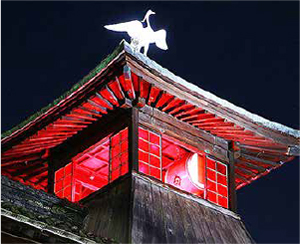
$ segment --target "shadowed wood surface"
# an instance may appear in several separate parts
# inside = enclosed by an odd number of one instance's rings
[[[85,221],[85,231],[97,236],[105,236],[112,238],[118,242],[133,243],[254,243],[239,216],[228,210],[182,192],[173,189],[139,174],[133,173],[130,177],[125,177],[112,187],[108,187],[94,194],[92,198],[82,202],[89,210],[89,214]]]
[[[167,188],[161,186],[139,176],[133,176],[134,194],[133,210],[132,243],[254,243],[241,220],[237,217],[231,216],[212,208],[205,206],[200,203],[175,192]]]
[[[129,224],[130,193],[131,189],[131,178],[127,176],[124,180],[118,181],[120,183],[112,185],[113,187],[108,186],[104,188],[95,194],[87,200],[84,204],[88,209],[89,214],[85,220],[84,228],[86,232],[91,233],[96,236],[106,236],[112,238],[118,242],[126,243],[128,242]]]

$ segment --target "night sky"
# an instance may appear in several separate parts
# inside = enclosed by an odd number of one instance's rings
[[[157,13],[149,18],[154,30],[163,28],[167,30],[168,52],[150,45],[148,56],[177,75],[237,105],[266,118],[294,128],[299,128],[299,2],[274,2],[78,2],[2,2],[1,20],[2,38],[1,55],[2,61],[1,126],[2,132],[11,128],[61,95],[90,71],[116,47],[123,37],[129,42],[127,35],[106,30],[103,25],[123,22],[137,19],[141,20],[149,8]],[[293,160],[277,170],[238,191],[238,211],[252,236],[259,243],[299,243],[299,160]]]

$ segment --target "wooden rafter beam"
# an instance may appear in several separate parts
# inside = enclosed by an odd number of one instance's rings
[[[86,115],[90,115],[100,118],[102,117],[102,114],[99,112],[95,110],[91,109],[81,106],[79,106],[77,111],[75,108],[74,112],[75,111],[79,113],[80,112]]]
[[[24,177],[23,179],[25,182],[36,176],[41,174],[48,170],[48,166],[49,165],[45,166],[36,170],[35,170],[31,173]]]
[[[116,75],[115,79],[116,85],[117,83],[117,88],[122,97],[122,99],[125,99],[125,95],[122,88],[118,77]]]
[[[195,106],[192,107],[192,108],[185,111],[183,111],[175,115],[174,116],[179,119],[183,118],[190,115],[196,114],[200,112],[200,113],[206,111],[203,109],[201,109]]]
[[[199,119],[196,123],[192,124],[195,126],[202,125],[208,125],[210,123],[220,122],[224,122],[224,119],[222,118],[216,118],[215,116],[211,118],[209,118]]]
[[[32,143],[20,144],[15,146],[11,149],[12,153],[19,152],[28,151],[40,148],[45,148],[50,146],[50,147],[58,144],[65,140],[65,138],[63,138],[58,140],[58,139],[45,142],[36,142]],[[3,155],[7,155],[6,153]]]
[[[206,111],[205,110],[201,110],[197,109],[199,110],[194,114],[192,114],[188,113],[183,116],[182,117],[181,115],[179,119],[182,121],[187,122],[190,120],[199,118],[199,115],[204,114],[206,114]]]
[[[167,112],[173,109],[176,108],[176,107],[181,105],[184,104],[184,101],[180,99],[176,98],[172,99],[169,103],[166,103],[164,107],[163,106],[161,110],[164,112],[169,113]]]
[[[281,163],[268,160],[263,159],[258,157],[255,157],[250,155],[244,154],[242,152],[241,157],[247,160],[248,160],[256,162],[260,162],[267,165],[272,166],[276,166],[281,165]]]
[[[9,156],[4,156],[2,153],[1,158],[1,166],[13,164],[17,162],[21,162],[28,161],[36,160],[41,158],[45,151],[46,150],[40,149],[37,151],[33,152],[30,154],[20,154]]]
[[[240,159],[236,159],[236,164],[238,165],[240,164],[245,166],[251,169],[253,169],[261,173],[261,172],[265,172],[266,169],[263,167],[253,163],[246,161],[244,161]]]
[[[47,180],[48,178],[48,174],[45,175],[39,178],[39,180],[33,184],[37,185]]]
[[[118,100],[118,99],[110,88],[106,85],[104,89],[105,90],[107,91],[110,101],[113,105],[117,106],[119,105]]]
[[[235,175],[237,179],[238,178],[242,181],[246,183],[250,182],[250,180],[249,180],[240,174],[236,173]]]
[[[170,113],[169,114],[174,116],[177,112],[179,114],[180,112],[187,111],[193,108],[194,108],[194,106],[185,102],[182,105],[178,106],[172,110],[168,112]]]
[[[92,123],[92,121],[88,120],[83,120],[83,119],[81,120],[77,118],[72,117],[64,116],[64,118],[59,120],[54,123],[59,124],[70,124],[68,123],[83,125],[85,124],[88,125]]]
[[[247,175],[251,175],[249,176],[254,177],[256,174],[252,171],[248,169],[244,168],[239,165],[235,165],[236,169]]]
[[[99,93],[97,92],[95,92],[95,95],[101,100],[102,100],[105,105],[108,109],[113,110],[114,107],[113,104],[112,104]]]
[[[155,107],[157,108],[161,108],[167,104],[167,103],[171,102],[174,98],[175,97],[163,91],[161,95],[156,103]]]
[[[12,178],[13,177],[22,175],[26,174],[31,171],[33,171],[40,168],[44,165],[44,162],[40,161],[41,162],[31,165],[33,164],[28,164],[26,168],[18,169],[15,171],[11,173]]]
[[[107,114],[107,108],[104,107],[89,99],[86,101],[91,105],[92,105],[93,108],[98,111],[102,113],[103,114]]]

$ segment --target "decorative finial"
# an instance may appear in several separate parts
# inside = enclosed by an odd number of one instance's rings
[[[150,25],[149,18],[150,14],[156,14],[152,10],[148,10],[143,20],[142,21],[136,20],[130,21],[128,22],[104,26],[106,29],[121,32],[127,32],[131,39],[131,45],[135,51],[140,52],[141,48],[144,47],[144,55],[147,56],[147,52],[149,48],[149,43],[155,43],[158,48],[165,50],[169,49],[166,42],[166,31],[163,29],[154,32]],[[142,22],[145,22],[146,21],[147,25],[144,29]]]

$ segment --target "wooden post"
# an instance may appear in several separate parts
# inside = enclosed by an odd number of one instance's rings
[[[229,145],[228,158],[229,156],[229,174],[228,179],[229,197],[229,209],[236,213],[237,210],[237,204],[236,193],[235,174],[235,163],[234,148],[234,143],[232,140],[231,143]]]
[[[53,194],[54,194],[54,187],[55,173],[55,169],[53,157],[50,157],[48,161],[48,183],[47,187],[48,189],[48,193]]]
[[[128,157],[129,161],[129,172],[135,171],[138,172],[138,134],[139,114],[139,109],[136,107],[132,107],[130,113],[130,119],[128,131],[128,137],[129,142],[128,147],[129,153]]]

